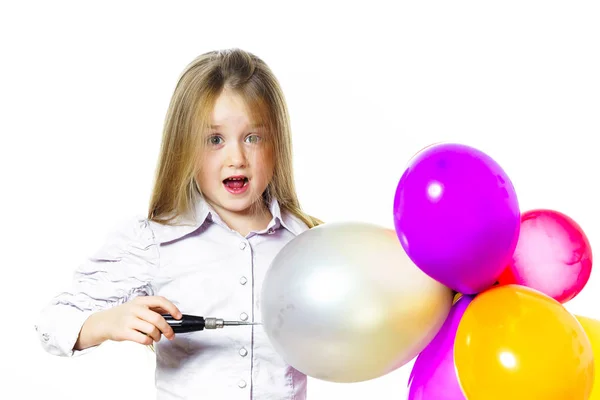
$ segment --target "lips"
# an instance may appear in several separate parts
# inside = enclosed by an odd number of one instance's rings
[[[236,176],[232,176],[227,178],[222,181],[228,191],[232,193],[239,193],[243,191],[247,188],[249,181],[248,177],[241,175]]]

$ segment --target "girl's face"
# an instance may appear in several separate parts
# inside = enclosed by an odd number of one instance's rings
[[[254,203],[260,199],[272,177],[274,167],[272,150],[259,121],[252,121],[243,99],[238,95],[225,89],[216,101],[212,114],[211,126],[209,131],[205,133],[205,152],[202,158],[201,171],[197,177],[200,188],[204,196],[218,213],[226,212],[240,214],[246,214]]]

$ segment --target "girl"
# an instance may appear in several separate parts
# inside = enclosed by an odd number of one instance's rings
[[[134,219],[114,232],[103,247],[76,270],[74,284],[70,291],[59,294],[43,309],[36,328],[44,350],[55,355],[69,357],[85,354],[106,340],[121,341],[127,340],[155,346],[157,365],[156,376],[157,398],[162,400],[196,398],[227,399],[304,399],[306,395],[306,376],[287,365],[274,350],[260,326],[227,327],[220,330],[175,335],[161,314],[169,313],[178,320],[182,313],[252,322],[261,322],[261,283],[275,254],[298,234],[322,222],[301,211],[295,190],[292,169],[292,152],[288,112],[280,86],[268,66],[253,54],[235,49],[207,53],[198,57],[185,69],[176,87],[168,110],[154,188],[147,216]]]

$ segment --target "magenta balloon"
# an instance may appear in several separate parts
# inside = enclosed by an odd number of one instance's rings
[[[466,400],[457,377],[454,361],[454,345],[457,328],[464,313],[473,298],[469,296],[462,296],[452,307],[448,316],[439,332],[426,348],[419,354],[413,366],[409,380],[409,393],[408,400]]]
[[[507,174],[490,156],[474,148],[459,144],[439,144],[425,148],[413,158],[398,184],[394,201],[394,220],[396,232],[403,247],[414,263],[427,274],[441,283],[463,294],[476,294],[492,286],[511,259],[517,244],[520,226],[520,211],[516,192]]]

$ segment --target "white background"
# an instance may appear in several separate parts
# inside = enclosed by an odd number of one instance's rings
[[[410,156],[433,141],[456,141],[475,146],[491,155],[502,165],[516,186],[522,210],[545,207],[562,211],[580,223],[595,249],[600,249],[600,219],[597,187],[600,159],[595,142],[600,129],[600,7],[593,1],[406,2],[391,6],[369,1],[355,7],[344,3],[273,2],[98,2],[23,1],[0,5],[0,133],[2,282],[0,398],[99,399],[153,399],[153,354],[134,343],[106,343],[103,348],[78,359],[62,359],[43,352],[32,326],[40,308],[70,282],[73,269],[102,243],[105,234],[122,218],[145,212],[159,148],[163,119],[177,78],[187,63],[204,51],[237,46],[256,53],[268,63],[281,81],[291,110],[298,191],[304,210],[327,221],[367,221],[393,227],[392,206],[396,185]],[[404,399],[411,363],[395,372],[367,383],[339,384],[309,380],[309,399],[353,398]],[[586,289],[566,307],[574,313],[599,318],[600,273],[595,268]]]

